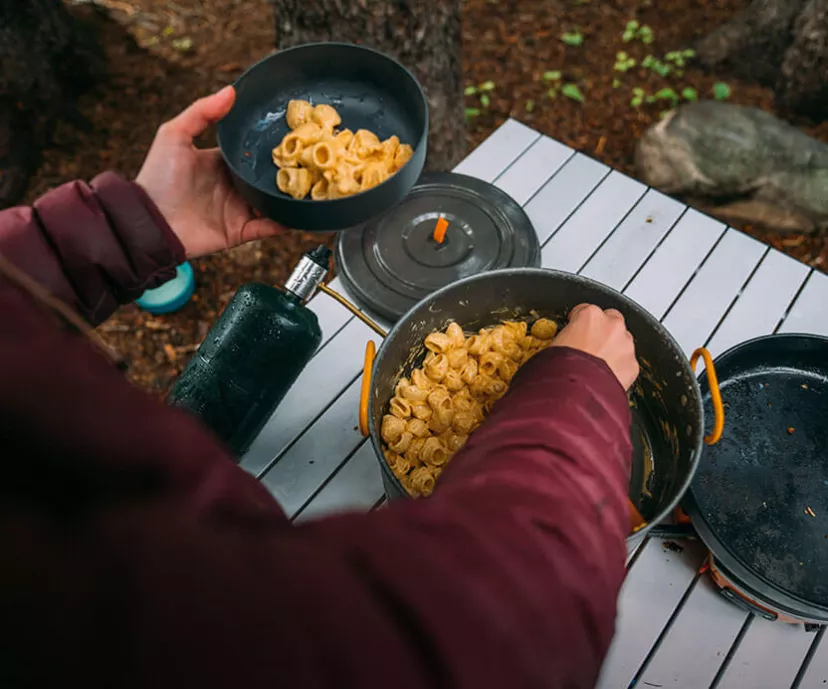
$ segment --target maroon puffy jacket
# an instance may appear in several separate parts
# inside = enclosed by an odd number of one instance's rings
[[[0,687],[19,687],[305,689],[507,689],[592,687],[611,638],[618,591],[624,575],[624,540],[629,524],[625,500],[630,458],[629,411],[624,392],[604,363],[567,349],[545,350],[518,373],[510,392],[454,460],[432,499],[392,504],[388,509],[293,526],[266,490],[240,468],[197,422],[136,390],[85,339],[57,326],[54,317],[22,291],[0,278],[0,589]],[[95,323],[166,277],[184,257],[181,245],[142,190],[108,173],[89,185],[64,185],[29,207],[0,212],[0,252]]]

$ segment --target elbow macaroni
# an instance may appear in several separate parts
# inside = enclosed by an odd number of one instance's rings
[[[413,147],[401,143],[396,135],[382,142],[373,132],[362,129],[355,133],[348,129],[336,130],[342,120],[335,108],[326,104],[313,105],[303,100],[290,100],[286,113],[286,121],[291,130],[271,153],[275,165],[280,168],[276,179],[279,190],[297,199],[327,200],[353,195],[378,186],[404,166],[413,155]]]
[[[521,365],[550,344],[557,333],[557,324],[552,319],[540,318],[533,322],[511,321],[481,330],[468,338],[458,323],[451,323],[445,330],[428,334],[424,342],[427,353],[422,366],[411,371],[410,376],[399,380],[385,416],[382,420],[380,432],[388,465],[411,496],[417,497],[430,495],[438,478],[455,453],[459,451],[484,418],[507,392],[509,383]],[[358,151],[385,146],[369,133],[362,130],[353,136]],[[393,142],[385,148],[393,149]]]

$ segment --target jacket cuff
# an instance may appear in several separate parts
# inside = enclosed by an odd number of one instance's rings
[[[150,215],[153,219],[156,225],[161,231],[176,260],[176,265],[183,263],[187,257],[185,248],[154,202],[146,191],[136,182],[130,182]]]
[[[119,303],[128,303],[139,297],[147,289],[152,289],[173,278],[177,266],[186,260],[185,249],[157,207],[147,194],[137,183],[128,181],[114,172],[105,172],[94,179],[91,184],[97,199],[105,211],[114,232],[119,239],[127,259],[134,269],[134,284],[121,284],[118,296]]]
[[[529,376],[535,379],[544,378],[558,371],[565,361],[574,362],[583,367],[594,370],[596,381],[600,383],[601,394],[606,395],[611,404],[621,406],[628,410],[629,404],[628,394],[613,371],[605,361],[584,351],[564,346],[560,347],[555,346],[546,348],[534,356],[525,365],[521,367],[516,376]]]

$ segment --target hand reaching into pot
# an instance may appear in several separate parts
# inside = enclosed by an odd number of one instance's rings
[[[552,346],[564,346],[583,351],[605,361],[625,389],[629,389],[638,377],[639,370],[633,337],[627,329],[623,315],[615,309],[602,310],[598,305],[582,304],[577,306],[570,312],[568,325],[561,331],[555,339]]]

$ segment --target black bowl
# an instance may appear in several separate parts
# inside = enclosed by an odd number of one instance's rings
[[[423,90],[411,73],[398,62],[376,51],[356,45],[337,43],[314,43],[280,51],[252,66],[235,83],[237,95],[233,110],[218,124],[218,142],[236,185],[245,200],[264,216],[291,228],[312,231],[340,230],[361,224],[388,210],[406,195],[421,173],[426,158],[428,125],[428,106]],[[327,103],[336,108],[342,118],[342,128],[370,130],[382,140],[394,135],[414,149],[413,156],[403,168],[379,186],[349,197],[325,201],[297,200],[279,191],[276,185],[277,169],[272,160],[272,151],[289,131],[285,117],[288,102],[293,99],[309,100],[313,104]]]

